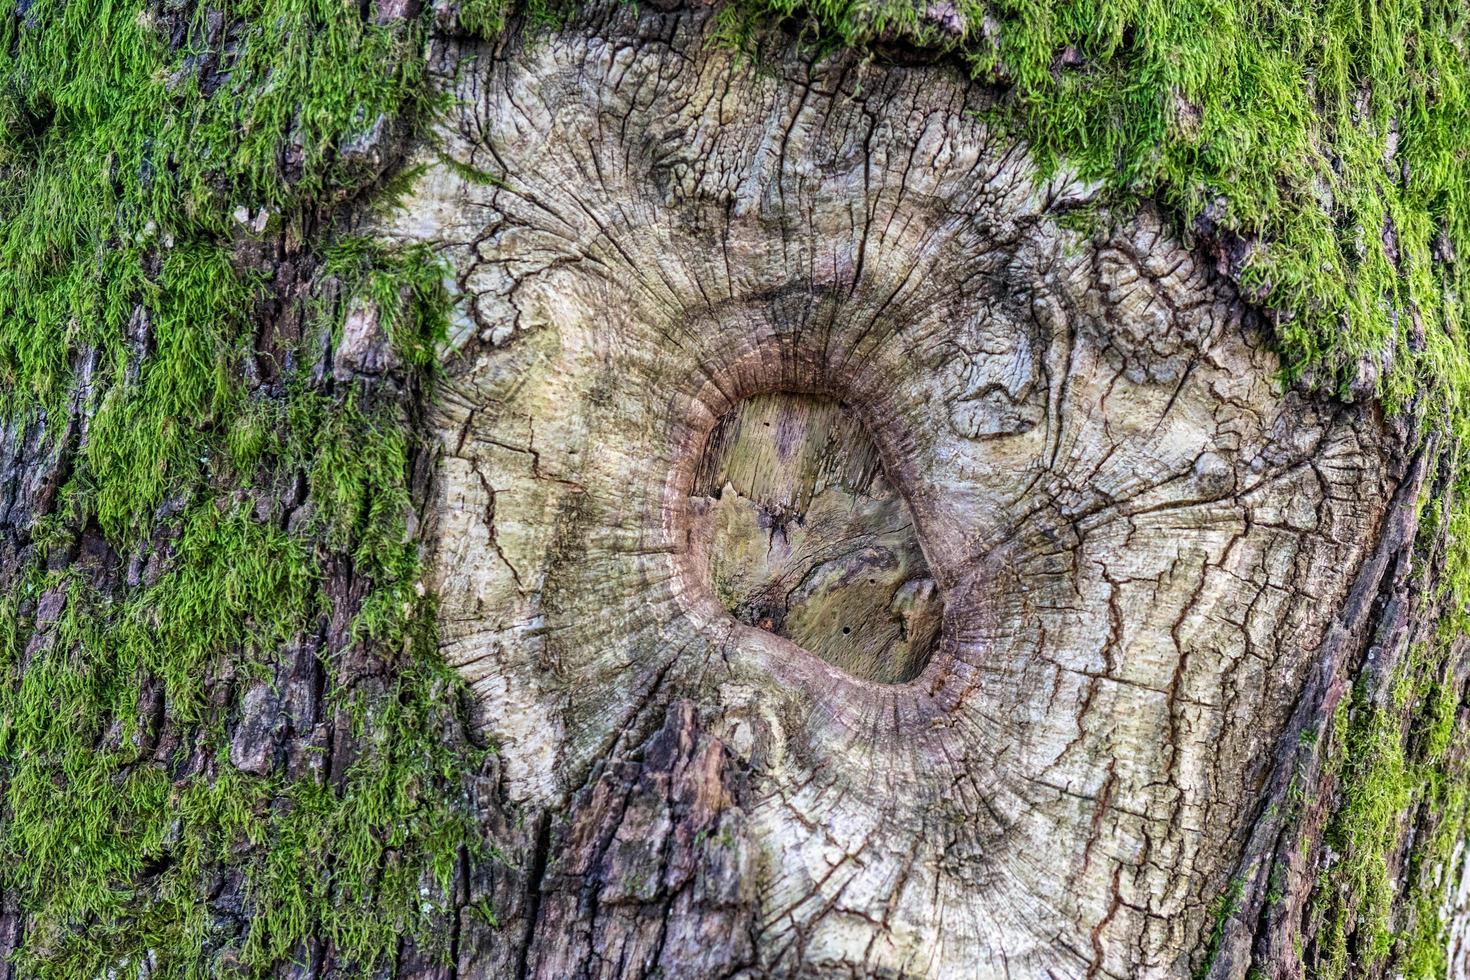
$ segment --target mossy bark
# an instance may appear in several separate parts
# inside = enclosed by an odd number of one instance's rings
[[[432,601],[421,593],[414,525],[426,475],[414,435],[429,378],[426,358],[442,329],[438,270],[421,256],[387,256],[351,237],[346,205],[375,193],[430,93],[421,87],[423,21],[417,12],[287,3],[214,8],[41,3],[5,7],[5,262],[0,265],[5,416],[0,441],[0,976],[443,975],[494,917],[469,905],[470,879],[491,881],[495,762],[474,733],[463,689],[433,651]]]
[[[0,772],[6,796],[7,885],[0,899],[0,977],[89,976],[107,966],[144,975],[336,976],[386,972],[405,977],[445,977],[447,964],[489,942],[483,912],[470,908],[471,876],[498,881],[487,856],[495,825],[494,758],[483,753],[460,688],[421,654],[415,626],[390,645],[365,636],[364,607],[382,585],[360,547],[372,524],[355,521],[349,540],[335,540],[308,465],[271,452],[235,489],[179,486],[150,519],[150,533],[122,551],[70,499],[97,401],[93,384],[96,352],[82,351],[66,411],[13,422],[0,435],[0,583],[7,600],[7,756]],[[265,239],[236,255],[249,270],[294,285],[251,313],[264,342],[236,366],[253,410],[275,416],[307,406],[326,419],[368,411],[376,423],[411,430],[421,393],[419,376],[392,356],[380,330],[357,352],[335,344],[316,304],[346,304],[318,259]],[[175,676],[170,662],[217,630],[221,642]],[[147,369],[152,337],[140,314],[132,370]],[[426,474],[421,463],[404,457],[403,486],[419,497]],[[316,350],[304,380],[280,355]],[[457,842],[456,806],[472,812],[479,826]],[[446,760],[485,760],[481,769],[432,771]],[[444,748],[437,763],[411,746],[423,737]],[[177,604],[198,605],[182,625],[169,622]],[[352,919],[363,913],[380,919],[386,937]],[[141,664],[133,657],[133,640],[155,647]],[[370,783],[408,796],[391,805]],[[130,891],[109,897],[86,893],[92,885]],[[444,796],[450,806],[415,802],[421,795]],[[433,913],[418,927],[412,902]],[[427,726],[403,736],[397,725]]]
[[[147,302],[134,305],[121,343],[76,349],[57,410],[13,419],[0,440],[0,571],[7,692],[4,853],[22,872],[0,877],[0,977],[103,974],[461,977],[1108,976],[1432,977],[1470,970],[1464,851],[1468,650],[1445,578],[1461,448],[1416,415],[1283,382],[1269,312],[1241,288],[1241,243],[1206,220],[1187,226],[1063,174],[1042,180],[1025,144],[993,121],[1008,80],[973,80],[925,45],[958,23],[950,6],[925,7],[926,35],[888,38],[882,55],[816,54],[776,31],[754,65],[719,43],[718,11],[672,3],[587,6],[553,29],[516,20],[493,42],[467,33],[490,14],[380,3],[362,19],[422,42],[446,115],[414,138],[387,116],[363,119],[327,153],[346,169],[287,216],[247,210],[226,242],[230,275],[264,284],[238,348],[216,354],[229,409],[190,419],[211,462],[158,501],[98,477],[92,422],[161,361]],[[213,47],[243,28],[209,20]],[[374,208],[388,179],[398,210]]]

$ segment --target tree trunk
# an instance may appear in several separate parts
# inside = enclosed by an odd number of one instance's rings
[[[335,412],[374,399],[423,437],[408,477],[437,611],[438,649],[476,696],[434,714],[432,736],[454,751],[494,748],[464,783],[442,774],[429,790],[468,807],[494,857],[460,848],[446,876],[424,874],[421,895],[438,925],[399,943],[382,968],[402,977],[1395,977],[1438,964],[1469,974],[1463,851],[1466,643],[1440,629],[1454,446],[1369,399],[1346,401],[1283,381],[1267,317],[1242,294],[1230,243],[1145,205],[1125,209],[1065,174],[1042,179],[1026,147],[985,120],[1001,92],[944,63],[876,63],[853,52],[818,58],[779,36],[756,66],[717,42],[715,10],[652,4],[591,6],[551,32],[515,23],[495,43],[470,38],[440,9],[429,63],[452,108],[408,149],[394,207],[357,215],[354,227],[396,247],[431,248],[452,273],[450,339],[434,391],[388,352],[386,314],[334,290],[331,270],[284,253],[258,256],[259,267],[302,281],[295,304],[257,312],[273,331],[307,335],[305,297],[329,297],[345,318],[311,382]],[[208,678],[207,712],[225,731],[221,759],[206,725],[182,746],[174,709],[157,693],[140,753],[181,778],[234,771],[338,786],[373,739],[331,690],[387,691],[404,660],[354,633],[370,584],[346,544],[314,530],[328,555],[311,597],[323,612],[255,674]],[[69,418],[7,429],[0,482],[12,584],[87,432],[87,364]],[[119,596],[161,574],[173,544],[159,539],[128,557],[84,525],[54,563]],[[266,914],[225,861],[208,877],[210,950],[231,956]],[[326,927],[272,962],[281,976],[341,976],[360,968]],[[0,951],[45,959],[50,936],[29,934],[23,901],[8,891],[0,899]],[[302,475],[251,502],[265,524],[290,532],[307,500]],[[51,592],[26,601],[25,657],[43,650],[67,600]]]

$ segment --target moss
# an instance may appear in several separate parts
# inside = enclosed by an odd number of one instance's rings
[[[1387,698],[1375,699],[1371,676],[1362,679],[1340,709],[1333,758],[1338,771],[1340,800],[1324,835],[1331,857],[1316,895],[1313,912],[1316,925],[1317,975],[1327,978],[1354,976],[1392,961],[1399,976],[1427,979],[1444,975],[1448,938],[1441,910],[1456,884],[1456,848],[1466,829],[1467,782],[1464,761],[1468,733],[1458,725],[1459,688],[1447,671],[1445,650],[1421,644],[1393,677],[1385,679]]]
[[[442,271],[422,252],[384,253],[328,233],[330,213],[374,182],[376,169],[357,150],[387,132],[408,130],[434,108],[421,53],[425,18],[378,26],[369,9],[313,0],[249,0],[183,10],[141,3],[38,2],[0,5],[0,324],[0,385],[11,420],[45,420],[49,439],[75,459],[0,608],[0,885],[26,909],[27,938],[17,962],[28,977],[91,977],[146,968],[149,976],[261,975],[317,938],[366,974],[392,959],[406,937],[443,959],[448,880],[457,862],[488,856],[465,790],[483,755],[463,740],[463,686],[438,658],[413,535],[406,400],[389,385],[316,385],[298,363],[355,302],[372,303],[411,389],[426,382],[444,325]],[[350,612],[349,646],[322,651],[328,712],[357,742],[349,766],[327,782],[312,773],[251,775],[230,763],[226,731],[254,683],[274,683],[285,657],[335,616],[324,580],[342,567],[366,585]],[[251,267],[249,223],[313,270],[323,292],[305,310],[306,338],[258,336],[259,312],[293,302]],[[388,667],[381,683],[334,685],[363,650]],[[308,498],[288,530],[274,498],[303,478]],[[248,385],[263,363],[280,381]],[[87,418],[82,438],[66,434],[71,416]],[[116,581],[130,564],[141,581]]]
[[[1245,881],[1241,878],[1233,878],[1224,891],[1210,904],[1209,915],[1212,923],[1199,964],[1192,974],[1195,978],[1206,977],[1216,961],[1228,924],[1239,908],[1240,899],[1244,889]]]
[[[1355,961],[1366,966],[1378,966],[1391,951],[1394,939],[1391,915],[1395,889],[1389,866],[1413,798],[1418,775],[1405,756],[1400,714],[1408,683],[1397,684],[1392,708],[1361,705],[1356,716],[1345,719],[1345,764],[1343,772],[1343,802],[1328,828],[1327,841],[1340,862],[1319,898],[1319,909],[1336,906],[1318,935],[1324,977],[1343,977]],[[1360,688],[1356,699],[1366,700],[1366,691]],[[1348,943],[1352,938],[1357,956]]]

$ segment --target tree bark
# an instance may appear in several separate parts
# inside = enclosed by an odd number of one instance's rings
[[[448,263],[456,305],[443,376],[431,394],[381,353],[376,321],[323,347],[313,382],[326,398],[379,398],[424,436],[412,477],[443,653],[479,700],[445,710],[443,740],[496,748],[471,786],[442,788],[469,800],[497,857],[459,860],[439,901],[447,911],[431,945],[405,940],[387,970],[399,977],[525,978],[946,977],[1391,976],[1405,972],[1406,946],[1375,952],[1377,915],[1399,936],[1427,929],[1456,975],[1470,975],[1465,868],[1447,787],[1464,778],[1466,643],[1440,634],[1452,447],[1404,414],[1283,383],[1266,316],[1241,295],[1230,247],[1205,226],[1178,228],[1152,206],[1113,210],[1099,189],[1063,175],[1042,179],[1025,146],[984,121],[1001,91],[933,59],[814,55],[781,37],[755,66],[720,44],[711,7],[590,5],[554,31],[516,22],[494,43],[467,37],[441,4],[430,57],[452,108],[409,152],[397,205],[353,220],[386,243],[428,245]],[[346,547],[327,560],[317,626],[274,654],[265,677],[210,678],[212,720],[224,727],[229,767],[258,776],[346,773],[363,739],[328,684],[382,686],[399,661],[351,636],[366,586]],[[17,575],[87,433],[86,354],[70,417],[9,427],[0,446],[1,575]],[[1372,896],[1340,867],[1367,776],[1359,734],[1371,724],[1405,765],[1433,764],[1445,782],[1406,801],[1375,839],[1383,868]],[[93,527],[77,527],[61,561],[116,596],[161,572],[170,541],[119,556]],[[267,336],[303,335],[304,297],[320,293],[322,269],[289,252],[249,259],[303,284],[286,305],[258,312]],[[242,940],[258,913],[226,864],[209,889],[219,949]],[[218,775],[202,729],[191,748],[161,702],[151,754]],[[340,976],[355,970],[322,934],[273,967],[281,976]],[[300,482],[258,502],[264,521],[289,530],[306,501]],[[0,955],[27,945],[26,910],[1,894]],[[37,648],[62,610],[44,595],[27,607]],[[1429,744],[1428,719],[1448,717],[1452,739]],[[263,348],[260,389],[280,382]]]
[[[878,67],[846,55],[811,63],[789,44],[758,72],[713,42],[707,10],[594,13],[531,44],[515,33],[495,48],[447,42],[436,53],[459,101],[401,209],[378,226],[392,240],[434,243],[452,262],[462,305],[435,426],[441,447],[431,508],[445,656],[472,681],[505,767],[504,795],[541,829],[531,853],[525,976],[1063,976],[1300,975],[1334,957],[1367,975],[1392,962],[1317,942],[1340,758],[1329,764],[1339,706],[1387,697],[1376,686],[1436,622],[1410,566],[1430,458],[1410,420],[1281,385],[1264,322],[1236,289],[1227,249],[1196,228],[1187,244],[1148,208],[1077,222],[1099,193],[1064,176],[1040,183],[1023,147],[979,121],[996,93],[944,66]],[[712,814],[682,801],[693,767],[729,829],[730,854],[710,853]],[[932,649],[894,645],[926,612],[943,621]],[[1460,647],[1438,653],[1460,691]],[[900,614],[899,596],[923,592],[925,611]],[[674,731],[703,768],[667,752]],[[1413,850],[1409,814],[1394,853]]]

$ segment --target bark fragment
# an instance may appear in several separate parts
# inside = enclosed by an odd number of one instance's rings
[[[573,977],[639,978],[661,976],[699,978],[731,977],[753,962],[755,892],[745,813],[740,806],[742,775],[721,742],[703,730],[691,701],[671,702],[662,726],[627,759],[614,757],[553,828],[540,886],[526,975],[544,980]]]

